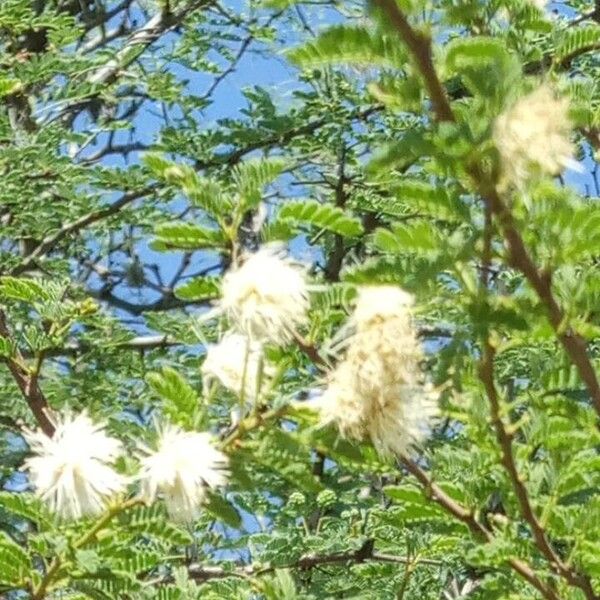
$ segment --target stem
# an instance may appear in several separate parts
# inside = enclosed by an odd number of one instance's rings
[[[407,456],[401,456],[400,460],[409,472],[415,476],[432,499],[457,519],[464,523],[474,535],[489,543],[494,539],[491,532],[475,519],[473,512],[457,502],[436,485],[422,468],[415,462]],[[530,584],[537,589],[546,600],[561,600],[554,589],[544,582],[527,563],[516,557],[511,557],[507,561],[511,568],[524,578]]]
[[[1,308],[0,310],[0,337],[7,339],[15,349],[15,355],[4,358],[10,372],[21,392],[42,431],[50,438],[54,433],[55,427],[48,414],[49,410],[49,405],[39,385],[38,378],[43,358],[40,354],[37,359],[38,364],[33,373],[28,369],[24,360],[18,349],[9,329],[5,313]]]
[[[284,416],[290,405],[283,405],[279,407],[262,413],[252,414],[241,420],[229,434],[223,439],[219,445],[221,450],[225,450],[231,446],[247,433],[259,427],[267,422]]]
[[[71,548],[76,549],[81,547],[91,542],[102,529],[107,526],[110,521],[121,512],[127,509],[143,503],[140,498],[132,498],[118,505],[109,508],[107,512],[99,518],[89,531],[84,534],[72,543]],[[37,589],[33,590],[31,596],[31,600],[43,600],[48,592],[50,586],[57,575],[65,564],[64,557],[57,556],[52,562],[46,573],[42,579]]]
[[[474,164],[468,170],[473,183],[494,216],[498,221],[508,248],[510,261],[514,267],[521,271],[535,291],[546,309],[551,325],[587,388],[597,414],[600,418],[600,386],[593,366],[587,352],[587,344],[584,338],[569,328],[565,328],[565,315],[553,294],[549,275],[538,270],[530,255],[516,226],[512,215],[498,194],[494,186],[487,183],[480,165]],[[438,121],[455,122],[455,118],[447,95],[437,75],[432,60],[431,40],[413,29],[395,0],[373,0],[374,4],[384,12],[412,54],[418,67],[432,101],[434,113]]]
[[[479,369],[479,376],[484,386],[490,404],[492,421],[496,434],[497,442],[501,449],[502,464],[508,474],[519,505],[521,514],[530,527],[536,546],[549,562],[552,570],[568,582],[572,586],[582,590],[587,600],[599,600],[599,596],[595,594],[589,578],[566,565],[552,547],[543,528],[534,511],[529,499],[528,491],[518,471],[512,450],[512,434],[508,432],[502,419],[500,402],[494,381],[494,361],[495,351],[489,340],[485,340],[483,348],[483,354]]]

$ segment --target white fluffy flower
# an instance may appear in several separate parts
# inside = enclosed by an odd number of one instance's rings
[[[121,452],[121,442],[106,435],[103,426],[94,423],[87,414],[83,413],[73,418],[69,416],[58,423],[52,439],[40,431],[25,433],[25,438],[35,456],[28,459],[25,464],[38,496],[48,503],[51,510],[64,518],[79,518],[83,516],[96,514],[102,511],[108,499],[124,489],[126,480],[109,466]]]
[[[257,396],[260,374],[263,364],[261,347],[243,335],[229,332],[225,334],[219,343],[208,347],[206,357],[202,366],[202,372],[206,382],[216,379],[226,388],[238,395],[243,394],[246,399],[253,399]]]
[[[437,411],[435,396],[423,383],[420,363],[422,351],[412,324],[410,311],[413,301],[409,294],[393,286],[379,286],[362,289],[359,294],[357,305],[348,327],[351,332],[344,345],[348,347],[345,355],[331,375],[327,388],[318,403],[324,423],[335,423],[343,436],[357,440],[369,438],[381,454],[403,453],[413,444],[423,439],[427,432],[428,424]]]
[[[222,296],[219,307],[227,314],[235,328],[255,341],[269,341],[280,344],[289,341],[295,329],[306,323],[309,305],[307,286],[303,270],[288,258],[280,258],[273,248],[264,248],[248,256],[241,266],[229,270],[224,276],[222,286]]]
[[[530,3],[541,11],[545,11],[546,7],[548,3],[548,0],[529,0]]]
[[[142,482],[143,496],[151,503],[160,491],[163,495],[170,515],[181,520],[191,520],[196,517],[200,506],[205,497],[207,489],[225,485],[227,478],[227,457],[213,446],[210,434],[184,431],[176,426],[168,425],[160,433],[157,452],[147,451],[147,455],[142,458],[139,477]]]
[[[410,309],[414,304],[414,297],[400,288],[393,286],[370,286],[362,288],[359,292],[355,308],[351,319],[359,332],[380,324],[391,321],[397,324],[401,322],[409,328],[411,317]]]
[[[544,85],[520,99],[496,119],[493,135],[495,144],[501,157],[502,177],[502,186],[521,186],[531,175],[539,172],[555,176],[568,167],[578,169],[578,165],[573,158],[574,154],[574,146],[570,140],[571,126],[568,115],[568,99],[558,98],[550,87]]]

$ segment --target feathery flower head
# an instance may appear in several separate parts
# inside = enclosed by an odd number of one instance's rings
[[[122,491],[127,481],[110,466],[122,451],[121,443],[105,433],[103,425],[95,424],[85,412],[73,417],[67,416],[58,422],[52,439],[40,431],[25,432],[24,436],[34,456],[26,460],[25,465],[37,495],[49,505],[50,509],[61,517],[67,519],[97,514],[102,511],[108,499]]]
[[[227,272],[223,279],[220,307],[229,317],[234,327],[255,341],[269,341],[280,344],[289,341],[296,328],[306,323],[309,304],[307,286],[303,270],[288,258],[281,258],[273,248],[266,247],[248,256],[242,265]]]
[[[201,370],[206,382],[217,380],[226,388],[238,395],[242,393],[247,400],[256,397],[262,361],[262,351],[261,347],[242,334],[227,332],[217,344],[209,346]]]
[[[353,332],[346,340],[347,349],[344,357],[333,372],[326,390],[318,403],[323,423],[335,423],[343,436],[357,440],[369,438],[381,454],[401,453],[425,437],[429,421],[436,414],[436,403],[433,394],[423,385],[420,364],[422,350],[411,322],[412,297],[401,289],[390,286],[376,286],[360,291],[356,309],[350,320]]]
[[[529,0],[530,3],[541,11],[545,10],[548,3],[548,0]]]
[[[185,431],[176,426],[168,425],[160,432],[157,452],[146,451],[146,455],[141,460],[141,471],[138,478],[142,481],[143,496],[150,502],[154,501],[159,492],[163,493],[169,514],[174,518],[182,520],[192,520],[197,516],[199,508],[205,497],[207,489],[225,485],[227,478],[227,457],[213,446],[210,434]]]
[[[361,441],[365,436],[365,419],[364,402],[354,384],[354,375],[351,371],[351,364],[342,360],[331,374],[326,388],[322,394],[310,404],[319,411],[322,425],[335,424],[342,437]]]
[[[366,286],[359,290],[356,305],[352,317],[352,321],[356,326],[358,330],[364,330],[374,325],[384,324],[393,319],[403,319],[408,323],[410,319],[410,310],[414,304],[413,296],[398,287],[390,285]]]
[[[500,155],[503,174],[503,186],[513,185],[519,188],[535,171],[552,175],[557,175],[567,167],[578,169],[578,165],[573,158],[575,149],[570,139],[571,125],[568,115],[569,101],[565,98],[558,98],[549,86],[543,85],[520,99],[497,118],[494,125],[493,138]]]

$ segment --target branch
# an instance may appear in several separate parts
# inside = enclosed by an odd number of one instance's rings
[[[483,384],[490,404],[492,421],[496,433],[496,437],[501,450],[502,463],[509,476],[523,517],[528,523],[537,547],[550,563],[552,569],[572,586],[580,588],[588,600],[599,600],[599,596],[595,594],[589,578],[565,564],[549,543],[546,534],[531,505],[527,489],[517,469],[512,449],[512,434],[508,432],[502,420],[500,402],[494,382],[494,349],[487,339],[484,343],[482,360],[479,367],[479,376]]]
[[[62,346],[44,349],[44,355],[48,358],[64,356],[76,356],[93,350],[98,347],[105,351],[113,348],[118,349],[144,352],[156,349],[162,349],[185,344],[168,335],[149,335],[147,336],[139,336],[120,342],[108,345],[103,342],[97,345],[75,341],[70,342]],[[34,353],[23,351],[21,355],[25,358],[32,358]]]
[[[421,75],[429,93],[436,118],[440,121],[451,121],[455,120],[445,89],[436,74],[432,57],[432,47],[430,38],[412,28],[403,12],[399,8],[395,0],[373,0],[374,5],[378,7],[389,19],[410,51]]]
[[[50,437],[53,435],[55,428],[48,415],[49,409],[48,403],[39,385],[37,373],[31,373],[26,367],[23,358],[19,352],[15,350],[15,357],[7,357],[2,359],[6,363],[13,378],[17,384],[22,394],[42,431]],[[16,345],[8,327],[4,311],[0,308],[0,337],[7,339],[14,348],[16,349]]]
[[[186,17],[194,11],[208,4],[207,0],[193,0],[173,11],[162,10],[152,18],[142,27],[130,35],[124,45],[108,63],[99,69],[88,78],[88,82],[92,84],[104,84],[111,83],[121,70],[133,63],[145,49],[157,40],[165,33],[179,25]]]
[[[557,336],[579,373],[587,388],[598,416],[600,416],[600,385],[587,352],[587,344],[584,338],[569,328],[565,328],[564,313],[553,294],[549,275],[538,271],[517,229],[512,215],[501,199],[493,185],[486,185],[481,166],[474,164],[469,169],[469,174],[477,189],[499,223],[508,248],[510,263],[525,276],[545,307],[551,324]],[[414,31],[394,0],[373,0],[386,14],[414,56],[430,96],[436,117],[440,121],[456,121],[451,106],[431,60],[431,40]]]
[[[153,17],[143,26],[131,34],[112,59],[89,76],[88,81],[91,85],[100,87],[113,82],[122,71],[139,58],[141,53],[166,33],[179,25],[194,11],[209,4],[210,0],[193,0],[171,11],[167,10],[162,10]],[[83,106],[80,101],[67,105],[55,115],[54,119],[61,119]]]
[[[239,149],[217,155],[213,158],[206,161],[196,161],[195,165],[196,169],[205,169],[211,167],[235,165],[247,155],[254,151],[269,147],[276,144],[283,144],[288,142],[298,136],[309,135],[322,127],[331,123],[331,116],[327,116],[285,131],[262,137],[262,138]],[[383,110],[384,106],[380,104],[376,104],[366,109],[351,112],[348,116],[348,121],[361,120],[365,120],[372,115]]]
[[[430,566],[441,566],[441,562],[433,559],[415,558],[378,553],[374,551],[374,543],[373,539],[367,539],[358,550],[348,552],[323,555],[305,554],[296,561],[283,565],[255,566],[251,565],[230,569],[214,566],[204,566],[197,564],[190,565],[188,572],[191,579],[201,582],[217,578],[235,577],[244,578],[267,574],[278,569],[297,569],[306,570],[319,566],[329,564],[348,565],[352,563],[375,562],[380,562],[400,564],[422,564]]]
[[[494,188],[490,187],[484,196],[500,225],[507,246],[510,263],[522,273],[534,289],[545,308],[554,331],[588,389],[596,413],[600,416],[600,386],[593,366],[587,352],[587,344],[584,338],[566,325],[564,312],[552,292],[551,277],[549,273],[539,271],[531,258],[520,234],[517,229],[512,215]]]
[[[429,497],[457,519],[465,524],[474,535],[488,543],[494,539],[491,532],[475,519],[473,512],[460,504],[448,495],[432,481],[428,474],[415,462],[407,456],[402,456],[401,461],[407,470],[418,480]],[[516,557],[511,557],[507,561],[511,567],[529,583],[542,594],[546,600],[562,600],[555,591],[541,579],[527,563]]]
[[[43,240],[40,243],[21,263],[8,272],[12,275],[17,275],[25,271],[34,264],[36,260],[49,252],[63,239],[69,235],[77,232],[91,224],[117,213],[124,207],[143,196],[154,190],[154,186],[150,186],[134,192],[125,193],[120,199],[105,207],[96,211],[87,214],[74,221],[65,224],[57,231],[48,236]]]

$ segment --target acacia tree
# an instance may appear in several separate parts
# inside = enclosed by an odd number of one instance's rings
[[[5,598],[211,598],[600,599],[600,495],[598,346],[598,189],[600,5],[578,0],[551,4],[530,0],[374,0],[370,2],[226,3],[210,0],[5,0],[0,3],[0,359],[1,484],[0,591]],[[274,86],[240,84],[248,71],[278,79]]]

